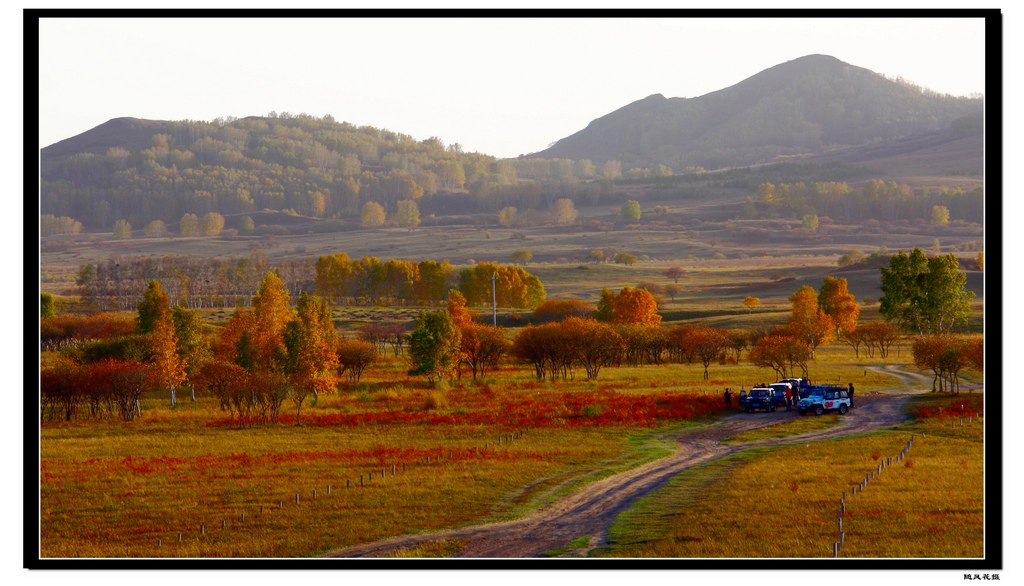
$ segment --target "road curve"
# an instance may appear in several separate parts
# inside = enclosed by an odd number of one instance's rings
[[[330,552],[322,557],[377,557],[425,542],[441,540],[464,540],[468,545],[451,557],[488,558],[533,558],[553,549],[563,547],[580,536],[590,536],[590,547],[573,553],[584,553],[591,548],[605,544],[607,529],[617,515],[642,496],[661,487],[677,474],[696,465],[727,456],[751,447],[803,442],[860,433],[898,424],[903,418],[901,406],[909,397],[922,391],[909,392],[858,396],[856,409],[843,418],[840,426],[804,434],[732,445],[720,444],[723,439],[741,432],[775,424],[798,417],[796,411],[770,414],[737,414],[705,426],[665,435],[666,439],[674,440],[676,449],[669,455],[591,483],[571,494],[520,519],[464,527],[429,533],[399,536]]]

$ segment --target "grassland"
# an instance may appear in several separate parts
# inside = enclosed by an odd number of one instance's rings
[[[591,555],[619,557],[756,557],[807,558],[832,557],[832,543],[838,540],[837,516],[841,494],[846,492],[842,557],[879,558],[920,558],[983,557],[984,498],[981,479],[984,475],[984,420],[976,417],[969,424],[953,427],[959,420],[959,405],[967,403],[966,414],[979,411],[982,403],[981,395],[939,396],[929,394],[913,399],[909,406],[916,419],[898,428],[855,437],[770,448],[753,448],[675,477],[664,489],[645,497],[616,521],[609,532],[610,546],[594,550]],[[916,438],[906,458],[887,469],[854,496],[853,489],[886,458],[895,458],[911,436]]]
[[[274,426],[236,429],[208,396],[170,408],[161,392],[145,396],[143,418],[132,423],[81,420],[41,425],[40,514],[43,557],[301,557],[389,536],[520,516],[592,481],[654,459],[668,450],[657,434],[722,416],[721,392],[774,380],[774,373],[744,361],[711,364],[707,381],[700,366],[671,364],[603,369],[599,380],[535,381],[529,368],[504,364],[477,383],[463,380],[430,407],[435,390],[409,376],[403,359],[390,357],[372,366],[362,380],[303,407],[303,426],[288,417]],[[243,238],[169,238],[111,241],[101,234],[46,238],[41,245],[41,289],[56,293],[66,309],[76,310],[74,275],[80,264],[104,262],[112,255],[268,256],[271,262],[342,252],[388,258],[449,260],[460,267],[481,261],[509,262],[512,249],[531,249],[535,260],[525,268],[540,277],[550,298],[596,299],[599,291],[647,281],[668,285],[664,272],[671,265],[685,268],[681,293],[659,305],[666,324],[699,323],[742,330],[780,324],[789,317],[789,295],[805,284],[818,288],[826,273],[845,277],[863,307],[861,321],[877,321],[878,270],[837,271],[836,259],[848,250],[930,248],[937,237],[946,252],[982,239],[980,227],[906,226],[902,233],[832,223],[811,234],[789,219],[737,220],[742,190],[716,201],[671,199],[654,191],[626,189],[645,206],[667,205],[668,214],[633,227],[618,222],[618,205],[580,207],[580,227],[502,228],[482,214],[445,227],[427,218],[420,228]],[[598,555],[680,557],[823,557],[831,554],[836,499],[884,456],[894,456],[910,434],[922,434],[904,467],[893,469],[849,503],[844,555],[859,557],[974,557],[980,554],[981,427],[950,428],[938,417],[924,417],[911,425],[862,437],[775,448],[755,448],[684,474],[624,514],[612,529],[612,544]],[[809,375],[816,382],[854,383],[864,395],[921,387],[868,367],[881,364],[908,365],[910,349],[904,343],[885,360],[838,345],[819,347]],[[335,323],[348,338],[364,322],[411,322],[420,308],[334,307]],[[795,434],[830,424],[832,418],[808,418],[730,439],[740,443]],[[459,551],[465,543],[440,540],[394,554],[404,557],[441,557]],[[983,332],[983,273],[970,271],[967,286],[977,293],[967,330]],[[633,266],[590,262],[591,250],[646,256]],[[231,317],[232,308],[201,309],[210,336]],[[524,313],[501,309],[499,319],[513,334]],[[764,517],[750,518],[750,502],[772,498]],[[741,303],[747,295],[761,298],[761,307],[749,312]],[[519,432],[520,438],[496,448],[497,437]],[[550,555],[562,555],[588,545],[577,541]]]

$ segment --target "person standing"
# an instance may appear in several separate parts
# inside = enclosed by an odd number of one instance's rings
[[[726,408],[731,408],[731,392],[729,388],[727,388],[724,393],[724,397],[725,403]]]
[[[792,405],[793,399],[791,386],[787,386],[785,392],[786,408],[787,412],[792,410]]]
[[[850,407],[853,408],[854,406],[854,393],[855,391],[854,386],[852,382],[849,383],[848,391],[850,402]]]
[[[739,394],[739,407],[742,408],[744,407],[746,399],[747,398],[745,389],[741,389],[740,393]]]

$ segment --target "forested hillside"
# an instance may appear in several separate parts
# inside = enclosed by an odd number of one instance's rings
[[[120,118],[42,150],[41,214],[78,221],[87,230],[109,231],[117,220],[125,220],[136,231],[155,219],[169,226],[179,223],[185,214],[201,216],[211,212],[224,215],[266,210],[286,211],[319,218],[358,218],[366,202],[374,202],[384,209],[383,221],[399,211],[399,201],[419,201],[441,192],[469,192],[483,209],[494,211],[512,205],[524,211],[542,209],[565,196],[598,196],[599,185],[578,186],[581,179],[591,179],[598,173],[589,161],[523,159],[502,161],[484,154],[463,152],[459,144],[446,145],[436,137],[420,140],[393,131],[338,122],[334,118],[270,113],[267,117],[169,122]]]
[[[695,98],[667,98],[657,93],[595,120],[584,129],[533,155],[540,157],[588,158],[598,162],[614,158],[627,167],[665,165],[677,170],[697,166],[713,169],[762,163],[781,156],[819,152],[948,128],[958,119],[975,120],[978,132],[981,127],[982,100],[941,95],[902,81],[893,81],[873,72],[824,55],[811,55],[777,65],[730,87]],[[975,130],[961,121],[963,131]],[[672,72],[684,76],[691,72]]]

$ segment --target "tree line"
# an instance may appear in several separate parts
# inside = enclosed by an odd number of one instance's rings
[[[244,257],[210,258],[176,255],[157,257],[112,256],[104,263],[82,265],[75,275],[77,291],[85,305],[99,311],[127,310],[135,307],[141,300],[150,281],[159,280],[172,304],[190,308],[250,306],[262,275],[269,270],[275,270],[291,296],[297,296],[304,292],[314,292],[335,304],[356,305],[439,305],[450,288],[458,288],[473,305],[491,304],[493,297],[499,307],[532,308],[543,302],[546,295],[542,281],[521,267],[485,262],[459,270],[445,261],[424,260],[417,263],[398,259],[381,260],[372,256],[352,259],[343,253],[279,261],[272,265],[265,254],[257,253]],[[495,278],[496,290],[492,293],[492,274]]]
[[[783,213],[798,218],[806,216],[825,216],[844,223],[855,223],[872,219],[880,221],[895,222],[923,219],[940,225],[952,220],[983,224],[984,190],[980,187],[966,192],[959,188],[942,187],[935,189],[924,187],[917,190],[894,181],[870,179],[857,188],[841,181],[830,181],[783,183],[764,182],[758,186],[756,195],[749,197],[746,206],[746,215],[753,216]]]

